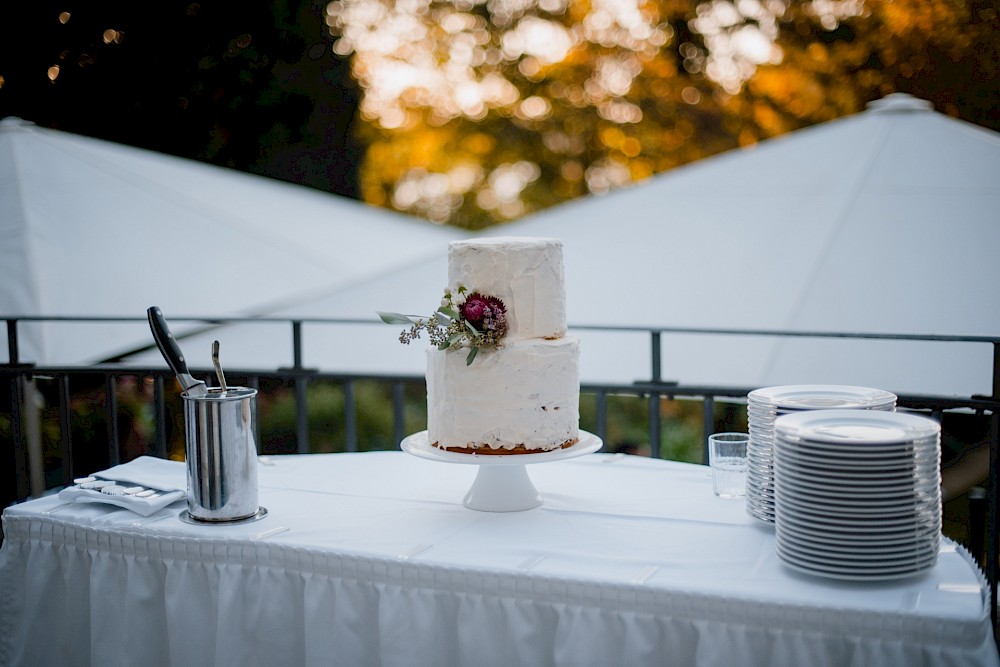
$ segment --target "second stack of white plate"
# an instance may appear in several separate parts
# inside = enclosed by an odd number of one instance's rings
[[[928,418],[912,414],[849,410],[822,410],[782,416],[775,420],[774,458],[775,468],[776,546],[778,558],[793,569],[828,578],[871,581],[909,577],[920,573],[936,564],[941,534],[940,453],[940,424]]]
[[[772,447],[775,419],[780,415],[823,409],[856,409],[886,411],[894,411],[897,395],[878,389],[839,385],[789,385],[758,389],[748,393],[748,422],[750,439],[747,452],[748,466],[746,485],[746,511],[749,516],[771,524],[775,523],[774,498],[774,476]]]

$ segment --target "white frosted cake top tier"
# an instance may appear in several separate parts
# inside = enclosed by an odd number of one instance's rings
[[[498,297],[505,304],[508,329],[507,337],[511,340],[530,338],[559,338],[566,332],[566,307],[562,241],[554,238],[522,237],[493,237],[450,242],[448,256],[448,285],[453,287],[460,283],[485,295]]]

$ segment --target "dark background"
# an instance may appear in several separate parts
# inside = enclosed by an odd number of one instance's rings
[[[199,160],[293,182],[357,198],[357,166],[362,151],[350,138],[359,92],[348,72],[348,60],[334,56],[324,20],[325,3],[308,0],[186,2],[182,0],[116,0],[100,2],[81,0],[13,0],[0,15],[0,117],[17,116],[44,126]],[[120,41],[105,44],[104,33],[109,29],[120,32]],[[50,82],[48,69],[58,64],[59,76]],[[70,12],[68,22],[60,22],[61,12]]]

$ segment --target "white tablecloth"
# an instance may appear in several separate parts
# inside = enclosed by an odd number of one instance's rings
[[[544,500],[542,507],[515,513],[479,513],[461,505],[478,467],[426,461],[400,452],[274,457],[260,468],[261,503],[270,513],[258,522],[226,526],[189,525],[178,520],[183,501],[146,518],[114,506],[67,504],[51,496],[8,508],[3,516],[6,538],[0,553],[0,665],[263,665],[507,666],[516,665],[831,665],[999,665],[983,578],[962,550],[946,540],[936,568],[920,578],[874,585],[829,581],[793,573],[775,557],[773,529],[746,517],[742,501],[714,497],[707,467],[608,454],[527,466]]]

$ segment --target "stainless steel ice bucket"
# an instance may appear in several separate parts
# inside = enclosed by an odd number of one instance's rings
[[[257,454],[254,436],[254,426],[256,419],[256,389],[241,387],[228,387],[225,392],[219,388],[210,388],[205,396],[193,396],[183,393],[185,422],[188,513],[195,520],[211,522],[237,521],[254,516],[258,511],[258,493]]]

